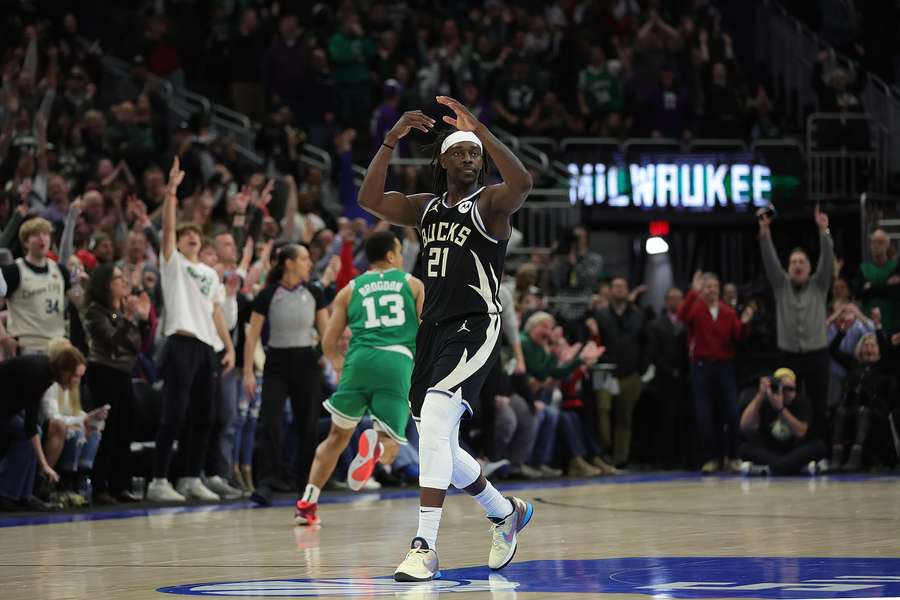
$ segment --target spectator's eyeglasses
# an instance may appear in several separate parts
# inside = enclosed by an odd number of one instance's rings
[[[790,393],[794,393],[798,390],[797,389],[796,387],[782,386],[782,391],[785,392]]]

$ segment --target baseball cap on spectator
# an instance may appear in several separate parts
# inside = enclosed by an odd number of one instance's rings
[[[97,259],[89,250],[81,249],[73,253],[82,263],[87,271],[91,271],[95,268],[97,264]]]
[[[798,380],[793,370],[783,367],[776,370],[773,374],[775,378],[780,379],[783,377],[791,380],[795,382]]]

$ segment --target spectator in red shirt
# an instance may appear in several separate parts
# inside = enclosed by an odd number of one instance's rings
[[[704,274],[698,271],[693,277],[692,288],[678,312],[678,318],[688,329],[695,412],[698,427],[703,443],[704,463],[701,470],[706,474],[715,471],[724,457],[724,468],[739,469],[740,465],[737,453],[739,429],[739,418],[736,401],[737,389],[733,360],[734,354],[733,343],[746,337],[749,330],[748,324],[754,314],[751,307],[744,309],[739,319],[735,310],[720,300],[720,285],[717,276],[711,273]],[[718,413],[728,430],[723,449],[718,431],[722,431],[721,424],[717,427],[713,420],[713,413]],[[714,411],[715,403],[720,406]]]

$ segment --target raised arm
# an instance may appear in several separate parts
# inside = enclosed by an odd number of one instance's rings
[[[427,133],[433,128],[435,121],[420,111],[410,111],[404,113],[387,135],[370,163],[358,194],[359,205],[367,211],[395,225],[418,226],[421,218],[424,205],[432,196],[428,194],[416,194],[411,196],[398,192],[383,190],[392,153],[398,142],[414,128]]]
[[[74,252],[74,237],[78,217],[81,213],[82,207],[82,200],[80,195],[71,204],[65,221],[64,228],[60,243],[59,263],[66,264]]]
[[[826,292],[830,290],[833,273],[832,265],[834,260],[834,245],[828,229],[829,225],[829,219],[827,214],[821,211],[817,205],[815,209],[815,220],[820,233],[820,249],[818,263],[815,272],[810,279],[822,290]]]
[[[781,266],[773,243],[771,237],[771,229],[770,231],[771,219],[761,209],[757,215],[759,223],[759,241],[762,259],[767,278],[773,288],[779,288],[784,286],[787,282],[787,275]]]
[[[162,249],[163,257],[166,261],[170,260],[175,249],[176,245],[177,203],[177,189],[185,176],[185,172],[181,170],[179,158],[176,156],[171,167],[163,205],[163,234]]]
[[[501,183],[486,187],[479,205],[489,230],[493,233],[502,232],[504,238],[508,235],[508,218],[521,207],[533,185],[531,174],[509,148],[504,144],[462,104],[455,99],[445,96],[437,96],[437,102],[450,108],[456,114],[455,118],[447,116],[443,117],[444,121],[459,130],[473,132],[483,144],[484,149],[496,166],[502,179]]]

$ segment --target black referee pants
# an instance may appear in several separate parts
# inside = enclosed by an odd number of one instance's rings
[[[260,484],[264,485],[287,478],[288,470],[282,459],[284,436],[283,427],[284,401],[290,397],[294,420],[294,429],[299,435],[299,444],[294,473],[300,492],[304,491],[317,444],[317,421],[321,406],[321,372],[318,353],[311,347],[286,348],[271,348],[267,350],[262,386],[260,413],[257,430],[255,471]]]

